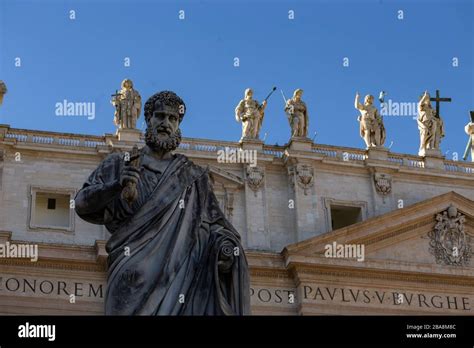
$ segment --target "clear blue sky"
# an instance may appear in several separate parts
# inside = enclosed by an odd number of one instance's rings
[[[468,110],[474,110],[473,29],[474,13],[472,0],[396,1],[288,1],[241,0],[217,1],[71,1],[53,0],[39,1],[0,0],[0,78],[6,82],[9,90],[0,109],[0,122],[19,128],[97,134],[114,133],[113,112],[110,97],[125,76],[131,78],[144,100],[154,93],[164,89],[174,90],[186,101],[188,111],[182,124],[183,136],[238,141],[242,127],[234,120],[234,109],[247,87],[253,87],[256,99],[262,100],[274,84],[289,97],[295,88],[304,88],[304,99],[309,107],[311,136],[317,131],[316,142],[320,143],[363,148],[364,144],[359,134],[353,102],[355,92],[377,94],[383,89],[393,101],[412,102],[426,89],[433,93],[438,88],[443,96],[453,97],[453,103],[444,103],[441,108],[447,133],[441,145],[443,153],[455,151],[462,155],[467,139],[463,129],[469,118]],[[419,146],[417,123],[410,117],[385,117],[388,146],[393,141],[392,151],[416,154]],[[285,144],[289,137],[289,127],[283,109],[283,100],[279,91],[270,98],[261,135],[268,133],[266,144]],[[86,117],[59,117],[55,115],[55,104],[63,100],[96,102],[96,118],[88,121]],[[131,67],[123,67],[124,57],[131,57]],[[295,10],[295,20],[288,20],[288,10]],[[452,67],[452,57],[459,58],[459,68]],[[76,11],[76,20],[69,20],[69,10]],[[397,10],[404,10],[404,20],[397,19]],[[348,56],[350,67],[344,68],[341,61]],[[15,57],[21,57],[22,67],[15,67]],[[185,10],[185,20],[179,20],[177,12]],[[234,57],[240,57],[240,67],[234,67]]]

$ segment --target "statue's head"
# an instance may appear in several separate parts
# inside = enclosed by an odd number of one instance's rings
[[[293,99],[295,99],[297,101],[301,100],[302,94],[303,94],[303,90],[301,89],[296,89],[293,94]]]
[[[455,218],[457,216],[458,212],[456,207],[451,204],[448,208],[447,213],[448,211],[448,216],[451,218]]]
[[[244,93],[245,99],[252,99],[253,95],[253,90],[251,88],[247,88],[245,91],[245,95]]]
[[[133,82],[129,79],[124,79],[121,84],[121,87],[125,89],[132,89],[133,87]]]
[[[147,126],[145,137],[146,144],[152,149],[158,151],[171,151],[177,148],[181,140],[181,133],[179,126],[184,116],[186,109],[185,104],[181,98],[172,91],[162,91],[150,97],[146,102],[144,108],[144,113]]]
[[[369,94],[370,95],[366,95],[364,99],[364,104],[367,105],[372,105],[374,100],[374,96]]]

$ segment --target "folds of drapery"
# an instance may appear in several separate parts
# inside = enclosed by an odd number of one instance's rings
[[[208,172],[181,155],[176,155],[154,186],[139,190],[139,203],[131,207],[114,201],[104,211],[92,213],[99,222],[108,222],[112,235],[107,244],[109,255],[108,283],[105,302],[105,313],[112,315],[244,315],[250,313],[250,304],[248,266],[240,241],[240,237],[231,224],[226,220],[210,187]],[[100,173],[101,167],[92,174],[88,186],[115,180],[121,165],[120,156],[106,166],[109,173]],[[224,247],[230,247],[237,252],[229,272],[220,272],[218,265],[219,254]],[[98,218],[103,213],[104,219]]]

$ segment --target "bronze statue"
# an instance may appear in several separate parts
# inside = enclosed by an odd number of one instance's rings
[[[181,141],[180,124],[185,114],[185,104],[174,92],[164,91],[150,97],[143,108],[147,125],[145,139],[146,145],[135,154],[111,153],[90,176],[75,198],[75,210],[81,218],[91,223],[105,225],[111,236],[106,245],[108,256],[108,276],[105,309],[106,315],[244,315],[250,312],[250,296],[248,266],[238,233],[225,217],[211,188],[208,170],[196,165],[183,155],[173,153]]]

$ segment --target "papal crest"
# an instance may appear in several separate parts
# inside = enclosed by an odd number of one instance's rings
[[[375,173],[374,176],[375,187],[377,192],[382,195],[388,195],[391,191],[392,187],[391,182],[391,177],[387,174],[379,173]]]
[[[307,195],[307,190],[311,187],[313,186],[313,168],[309,165],[303,164],[299,164],[296,168],[296,176],[298,185],[304,190],[304,195]]]
[[[258,190],[259,190],[263,183],[264,177],[264,173],[263,169],[255,166],[249,166],[251,165],[247,166],[247,182],[249,187],[253,190],[255,195]]]
[[[433,230],[428,233],[430,240],[430,251],[435,257],[437,263],[448,265],[463,266],[469,263],[472,251],[470,243],[470,237],[465,231],[464,225],[465,221],[465,216],[459,212],[453,205],[450,205],[448,209],[445,211],[436,215],[436,220],[437,222]]]

